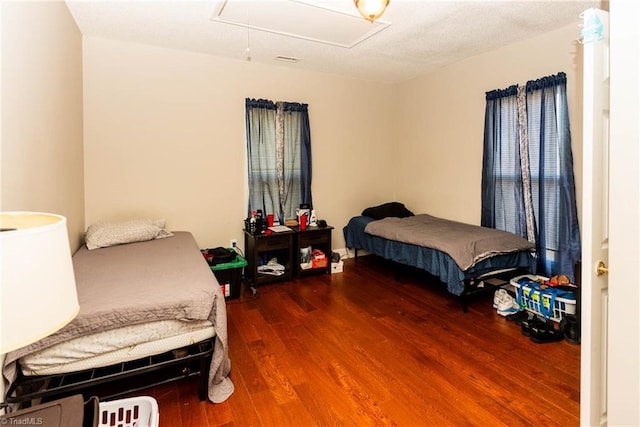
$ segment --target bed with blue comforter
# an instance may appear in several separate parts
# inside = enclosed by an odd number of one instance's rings
[[[535,271],[535,261],[533,255],[533,245],[518,236],[506,236],[510,246],[501,245],[494,250],[493,234],[506,232],[440,219],[435,217],[412,214],[402,218],[395,217],[378,219],[365,215],[352,217],[343,230],[347,248],[356,250],[361,249],[388,260],[423,270],[438,278],[446,284],[448,292],[457,296],[465,296],[484,279],[498,272],[513,271]],[[385,225],[386,233],[374,230],[379,225]],[[504,237],[499,235],[497,241]]]

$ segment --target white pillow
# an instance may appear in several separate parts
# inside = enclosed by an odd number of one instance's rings
[[[128,243],[145,241],[173,236],[174,235],[165,229],[166,220],[162,219],[154,220],[143,219],[112,223],[97,223],[89,226],[85,235],[85,242],[88,250]]]

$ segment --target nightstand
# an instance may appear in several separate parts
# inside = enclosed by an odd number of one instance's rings
[[[295,251],[296,263],[296,276],[298,278],[313,274],[331,274],[332,234],[333,227],[329,226],[321,227],[317,226],[311,227],[308,226],[305,230],[300,230],[299,227],[293,227],[296,233]],[[326,266],[317,268],[302,269],[301,264],[301,256],[300,249],[310,247],[313,249],[318,249],[324,253],[326,258]]]
[[[244,232],[245,254],[248,267],[245,271],[246,279],[255,287],[264,284],[292,280],[295,269],[293,262],[293,255],[295,232],[293,231],[276,232],[269,234],[252,234],[245,230]],[[273,272],[259,272],[258,267],[265,264],[272,259],[276,259],[278,264],[284,266],[284,270],[281,275]]]

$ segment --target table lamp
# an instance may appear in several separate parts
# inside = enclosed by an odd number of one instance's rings
[[[4,355],[12,351],[37,341],[61,329],[77,315],[79,308],[65,217],[56,214],[33,212],[0,212],[0,367],[4,366]],[[3,381],[0,381],[1,401],[4,400]]]

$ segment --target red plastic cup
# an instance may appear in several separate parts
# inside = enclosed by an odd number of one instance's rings
[[[307,216],[305,215],[303,215],[299,217],[299,226],[300,230],[306,230],[307,226]]]
[[[267,226],[269,227],[273,227],[274,225],[274,214],[267,214]]]

